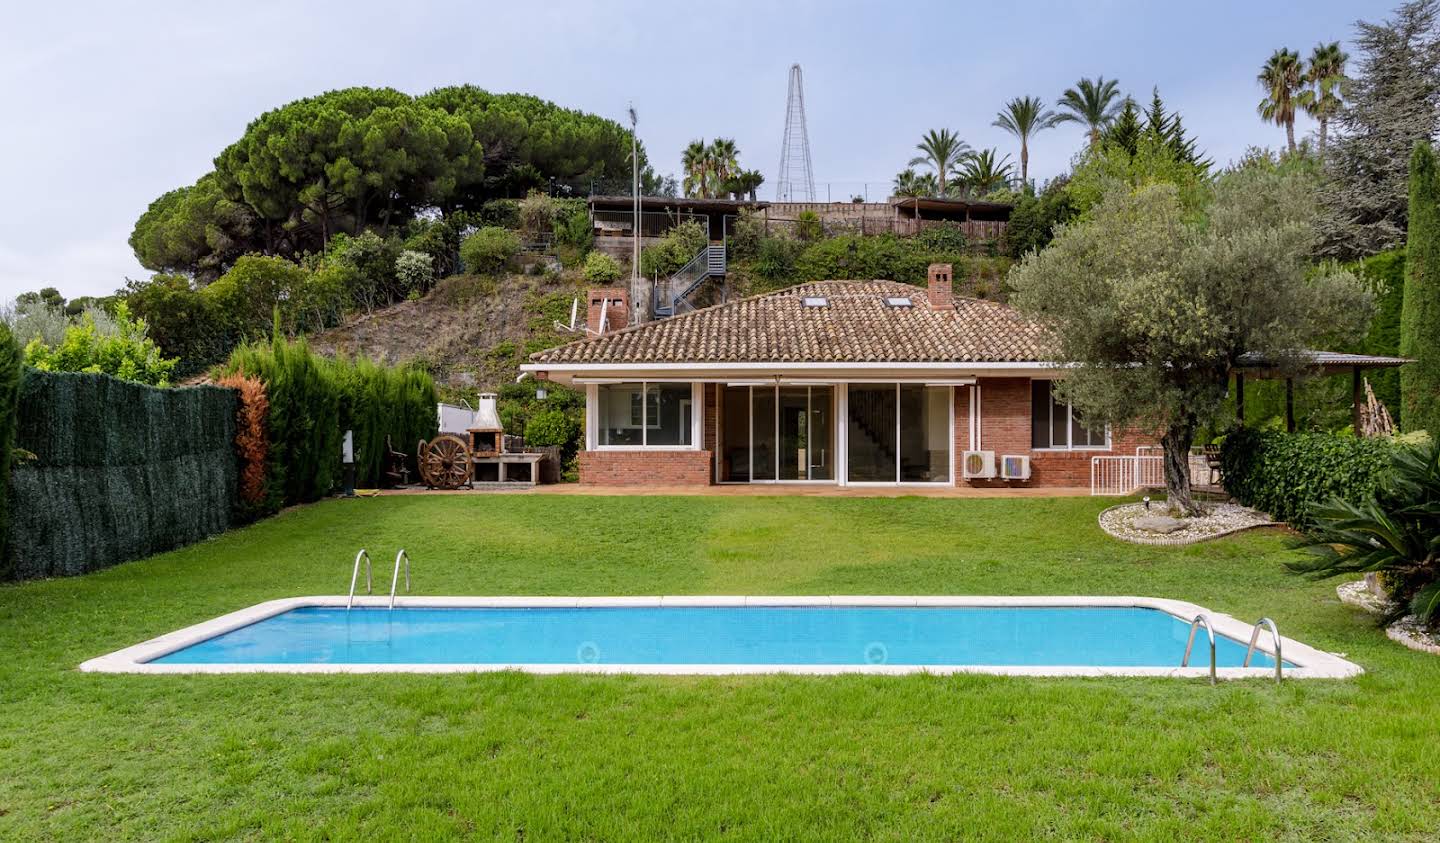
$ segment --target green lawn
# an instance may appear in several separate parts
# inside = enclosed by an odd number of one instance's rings
[[[86,577],[0,587],[0,839],[477,838],[1003,839],[1044,834],[1086,838],[1433,839],[1440,820],[1440,660],[1391,645],[1369,620],[1337,604],[1332,583],[1310,583],[1283,573],[1284,537],[1260,532],[1186,549],[1140,548],[1107,539],[1093,520],[1106,501],[756,498],[611,498],[476,495],[338,500],[292,512],[196,546]],[[265,599],[344,592],[354,550],[367,545],[386,584],[395,547],[409,548],[417,594],[915,593],[976,594],[1141,594],[1185,599],[1248,619],[1268,613],[1286,635],[1357,660],[1368,672],[1355,680],[1227,683],[1165,679],[1060,680],[993,677],[541,677],[524,675],[138,676],[80,674],[83,660]]]

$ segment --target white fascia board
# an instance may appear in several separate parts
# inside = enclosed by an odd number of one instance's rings
[[[697,363],[629,363],[523,364],[521,370],[537,374],[543,373],[552,380],[567,383],[577,379],[597,378],[640,379],[653,375],[657,378],[706,380],[740,382],[761,372],[770,377],[799,376],[814,380],[823,375],[824,380],[840,381],[873,378],[884,380],[908,378],[930,382],[949,379],[967,379],[987,374],[1013,376],[1053,376],[1056,370],[1071,368],[1068,364],[1049,362],[923,362],[915,363],[893,362],[836,363],[822,362],[781,362]]]

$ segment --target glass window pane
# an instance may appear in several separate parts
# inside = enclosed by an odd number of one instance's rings
[[[950,391],[948,387],[929,387],[919,384],[900,384],[900,479],[904,482],[945,482],[949,480],[949,405]]]
[[[647,446],[684,446],[692,444],[693,399],[691,385],[687,383],[650,383],[646,387],[647,407]]]
[[[1072,447],[1103,447],[1105,443],[1105,431],[1103,425],[1098,429],[1087,428],[1082,421],[1078,411],[1073,411],[1071,419],[1071,437]]]
[[[763,387],[757,386],[752,388],[753,424],[753,442],[752,446],[753,460],[753,480],[776,480],[777,449],[775,407],[775,387]]]
[[[848,387],[847,442],[848,476],[852,482],[894,482],[896,478],[896,462],[895,439],[897,412],[897,399],[895,385],[856,385]]]
[[[804,386],[795,387],[788,386],[779,388],[779,480],[806,480],[809,442],[809,415],[808,410],[809,388]]]
[[[722,481],[745,482],[750,481],[750,386],[725,386],[722,397],[722,437],[720,463],[720,477]]]
[[[610,446],[640,446],[643,442],[643,432],[641,418],[642,385],[638,383],[602,384],[597,387],[598,401],[596,416],[598,444]]]
[[[1032,380],[1032,448],[1047,448],[1051,447],[1050,422],[1050,382],[1046,380]]]
[[[1050,392],[1051,401],[1050,422],[1051,448],[1066,448],[1070,446],[1069,427],[1069,406],[1055,399],[1053,385],[1051,385]]]
[[[834,389],[829,386],[810,387],[809,422],[809,436],[806,449],[806,457],[809,464],[809,480],[834,480],[833,468],[834,432],[833,416],[834,406]]]

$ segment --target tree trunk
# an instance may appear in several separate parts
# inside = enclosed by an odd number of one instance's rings
[[[1021,154],[1022,178],[1022,188],[1028,184],[1028,145],[1025,138],[1022,137]]]
[[[1193,422],[1187,420],[1169,427],[1162,437],[1167,498],[1169,505],[1183,517],[1201,515],[1205,510],[1193,500],[1188,469],[1188,459],[1195,432]]]
[[[1294,121],[1293,118],[1285,122],[1287,137],[1288,150],[1291,154],[1295,153],[1297,149],[1294,134]]]
[[[1325,157],[1327,141],[1328,119],[1323,117],[1319,119],[1318,138],[1318,143],[1319,157],[1322,163]]]

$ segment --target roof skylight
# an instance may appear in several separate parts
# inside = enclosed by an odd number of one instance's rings
[[[913,300],[909,297],[885,297],[885,303],[891,307],[909,307],[913,306]]]
[[[810,307],[814,308],[825,307],[829,306],[829,301],[827,297],[823,296],[804,296],[801,303],[805,307]]]

